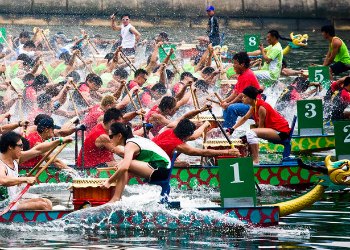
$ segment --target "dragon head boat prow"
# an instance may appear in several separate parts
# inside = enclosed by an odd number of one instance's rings
[[[341,160],[333,162],[331,161],[330,156],[327,156],[325,160],[325,166],[327,167],[328,171],[328,176],[331,182],[338,185],[350,185],[350,160]]]
[[[320,180],[318,184],[312,189],[305,194],[299,197],[287,201],[273,204],[279,206],[280,210],[280,217],[282,217],[299,211],[310,206],[317,201],[321,199],[323,195],[326,190],[342,190],[350,185],[350,160],[341,160],[333,162],[330,160],[331,156],[327,156],[325,159],[325,166],[319,166],[307,165],[298,160],[298,163],[301,168],[313,169],[323,174],[318,177]]]

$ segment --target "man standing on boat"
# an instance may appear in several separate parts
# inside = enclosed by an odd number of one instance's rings
[[[218,19],[215,15],[215,10],[214,6],[208,6],[206,9],[208,17],[209,17],[208,24],[207,32],[209,39],[209,40],[213,47],[214,46],[220,45],[220,39],[219,24]]]
[[[329,49],[326,57],[323,64],[325,66],[329,66],[330,68],[330,73],[335,75],[339,75],[341,73],[349,70],[350,68],[350,57],[348,49],[345,43],[340,38],[335,36],[335,30],[333,26],[331,25],[326,25],[321,28],[321,32],[324,39],[329,41]]]
[[[120,31],[121,41],[121,45],[123,53],[127,55],[127,56],[136,54],[135,53],[135,47],[139,40],[140,40],[141,34],[137,31],[135,27],[131,25],[130,20],[130,15],[128,14],[124,14],[121,16],[122,24],[121,26],[117,26],[115,21],[116,17],[114,13],[111,17],[111,25],[113,30],[117,30]]]

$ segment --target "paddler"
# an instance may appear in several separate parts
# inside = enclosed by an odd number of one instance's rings
[[[128,181],[130,172],[134,176],[144,178],[150,181],[159,181],[166,180],[170,173],[170,164],[171,164],[169,156],[155,143],[148,139],[140,137],[133,137],[131,127],[121,123],[115,123],[110,126],[109,136],[113,146],[124,146],[124,151],[123,158],[116,166],[116,172],[101,186],[105,188],[110,188],[111,184],[115,182],[114,194],[110,202],[113,202],[121,200],[121,196]]]
[[[350,103],[350,78],[349,76],[344,79],[343,85],[339,90],[338,94],[333,98],[331,106],[332,106],[331,117],[332,121],[350,119],[350,112],[346,110]]]
[[[257,98],[261,91],[251,85],[243,90],[242,102],[249,105],[250,107],[249,111],[239,120],[237,122],[232,128],[228,129],[228,133],[232,134],[234,130],[245,123],[249,119],[253,117],[257,127],[247,131],[246,135],[251,151],[253,159],[254,164],[259,164],[259,138],[275,142],[279,142],[285,140],[289,138],[290,130],[289,125],[287,120],[274,109],[266,102],[261,99]]]
[[[18,165],[32,158],[43,154],[59,144],[70,142],[73,140],[69,137],[65,137],[60,140],[57,140],[49,142],[44,142],[27,151],[23,151],[23,144],[22,137],[18,134],[12,131],[6,133],[1,136],[0,141],[0,196],[2,200],[7,198],[11,201],[15,198],[18,192],[17,188],[21,183],[34,184],[36,180],[35,177],[18,177]],[[52,210],[52,203],[50,200],[43,198],[32,198],[30,199],[21,199],[13,208],[13,210]]]

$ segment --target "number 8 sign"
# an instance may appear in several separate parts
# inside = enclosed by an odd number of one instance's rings
[[[247,35],[248,34],[244,35],[244,41],[245,51],[247,52],[251,52],[259,49],[260,39],[260,35],[255,34]]]
[[[309,74],[309,81],[312,82],[317,82],[321,83],[322,87],[328,89],[330,85],[330,74],[329,67],[325,66],[312,66],[308,68]]]

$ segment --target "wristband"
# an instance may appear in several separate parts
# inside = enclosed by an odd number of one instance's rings
[[[227,134],[228,132],[231,136],[232,134],[233,133],[235,129],[233,128],[227,128],[226,130]]]
[[[63,144],[63,137],[59,137],[60,146],[61,145]]]

